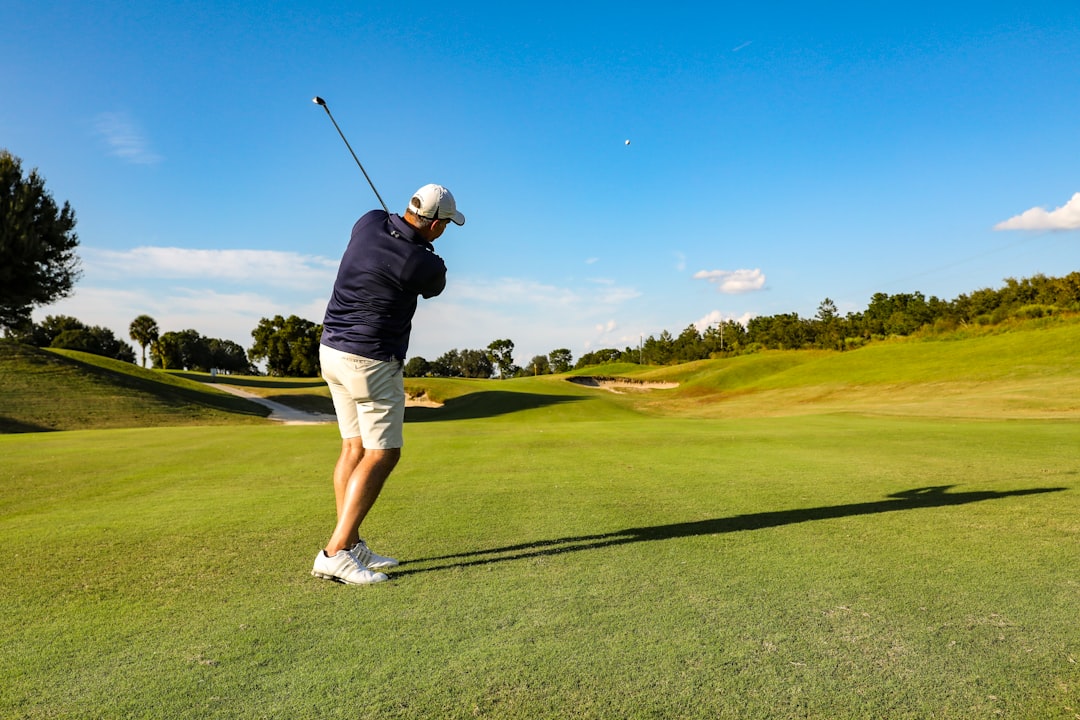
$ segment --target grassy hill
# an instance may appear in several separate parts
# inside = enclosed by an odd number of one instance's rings
[[[1002,418],[1066,418],[1080,414],[1080,321],[1034,320],[1005,332],[880,342],[849,352],[815,351],[777,351],[663,367],[612,364],[577,370],[570,374],[503,381],[435,378],[407,378],[408,394],[443,403],[442,408],[410,407],[407,417],[410,422],[470,419],[517,413],[528,423],[548,416],[563,419],[609,419],[638,414],[700,418],[763,417],[842,413],[935,417]],[[260,405],[216,391],[206,374],[150,371],[133,365],[73,351],[51,351],[0,342],[0,432],[260,422],[267,412]],[[267,398],[307,411],[332,413],[329,393],[321,379],[229,377],[228,382]],[[589,388],[566,381],[577,374],[679,384],[674,389]]]
[[[582,370],[578,374],[615,375],[647,381],[679,382],[678,389],[636,393],[635,403],[640,409],[663,414],[699,417],[772,416],[850,412],[910,416],[1051,418],[1076,416],[1080,411],[1080,323],[1074,322],[1033,322],[1011,332],[970,337],[959,336],[930,340],[911,339],[877,343],[850,352],[812,351],[775,351],[720,360],[708,360],[661,368],[642,368],[632,365],[604,366]]]
[[[131,364],[77,351],[47,350],[0,341],[0,433],[79,429],[187,425],[211,425],[262,422],[269,411],[253,402],[226,394],[209,386],[165,373],[143,369]]]

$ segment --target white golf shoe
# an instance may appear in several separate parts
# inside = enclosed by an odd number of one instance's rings
[[[311,574],[316,577],[348,584],[369,584],[381,582],[389,579],[386,574],[379,572],[374,572],[366,567],[354,556],[350,550],[342,550],[330,557],[323,550],[317,554]]]
[[[357,560],[361,565],[373,570],[396,567],[399,563],[396,559],[379,555],[370,550],[361,538],[358,543],[352,547],[349,551]]]

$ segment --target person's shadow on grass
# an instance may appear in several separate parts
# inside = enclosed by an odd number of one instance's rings
[[[641,542],[754,530],[807,522],[899,511],[952,506],[1020,496],[1064,491],[1064,487],[1001,491],[976,491],[949,493],[952,485],[919,488],[892,494],[884,500],[851,504],[755,513],[699,521],[633,528],[607,533],[537,541],[495,548],[403,561],[400,570],[394,573],[396,577],[417,573],[490,564]],[[437,563],[425,567],[405,568],[427,563]]]

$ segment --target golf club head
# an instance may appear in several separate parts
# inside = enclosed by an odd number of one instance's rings
[[[316,104],[322,106],[326,107],[326,103],[325,100],[318,96],[315,96],[312,101]]]

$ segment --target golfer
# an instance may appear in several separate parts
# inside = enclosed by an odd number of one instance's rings
[[[461,226],[465,222],[449,189],[431,183],[417,190],[403,216],[379,210],[368,212],[356,222],[341,263],[324,319],[320,350],[321,372],[331,391],[343,445],[333,473],[338,522],[327,544],[315,559],[312,575],[348,584],[370,584],[388,579],[380,570],[396,566],[398,560],[373,553],[359,535],[359,528],[401,456],[405,402],[403,368],[418,296],[429,298],[439,295],[446,285],[446,266],[431,246],[451,222]]]

